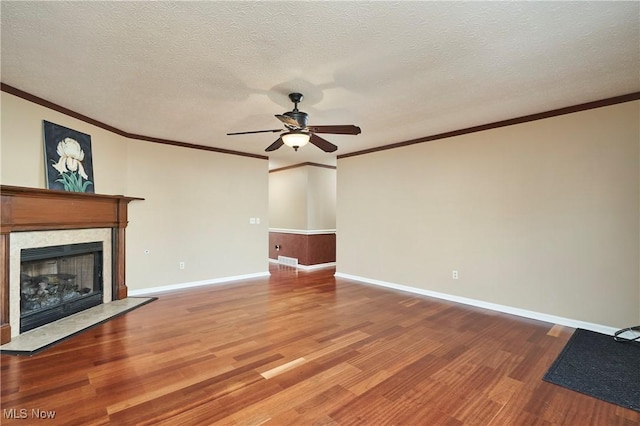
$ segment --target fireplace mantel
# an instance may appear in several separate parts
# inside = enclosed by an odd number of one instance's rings
[[[127,288],[125,282],[125,229],[128,223],[127,214],[128,203],[135,200],[144,200],[143,198],[114,195],[102,195],[0,185],[1,209],[0,240],[0,314],[0,345],[11,341],[11,328],[9,322],[9,270],[10,236],[11,232],[73,229],[112,228],[114,254],[113,263],[114,285],[114,299],[122,299],[127,297]]]

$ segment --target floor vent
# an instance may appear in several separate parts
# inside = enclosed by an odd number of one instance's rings
[[[298,265],[298,259],[284,256],[278,256],[278,263],[284,265],[295,267],[299,266]]]

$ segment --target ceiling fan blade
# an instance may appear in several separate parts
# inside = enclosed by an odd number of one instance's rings
[[[300,125],[297,120],[291,117],[286,115],[276,114],[275,117],[277,118],[286,125],[290,126],[299,127],[300,127]]]
[[[323,125],[318,126],[308,126],[307,128],[310,132],[319,133],[341,134],[352,135],[357,135],[361,133],[361,129],[357,126],[353,125]]]
[[[337,150],[338,148],[337,146],[322,138],[312,133],[310,136],[310,138],[309,142],[313,144],[322,150],[326,152],[333,152]]]
[[[278,139],[264,150],[267,152],[269,152],[274,151],[280,148],[284,143],[282,139],[283,138],[278,138]]]
[[[284,130],[282,129],[274,129],[272,130],[265,130],[251,131],[239,132],[231,133],[227,133],[227,135],[240,135],[244,134],[263,133],[272,132],[270,133],[280,132]]]

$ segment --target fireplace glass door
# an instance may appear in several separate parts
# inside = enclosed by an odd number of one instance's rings
[[[21,250],[21,310],[20,331],[24,332],[97,305],[101,304],[103,300],[102,292],[103,288],[102,269],[103,263],[102,242],[95,242],[28,249]]]

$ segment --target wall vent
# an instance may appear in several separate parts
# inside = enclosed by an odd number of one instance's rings
[[[284,256],[278,256],[278,263],[284,265],[295,267],[299,266],[298,265],[298,259]]]

